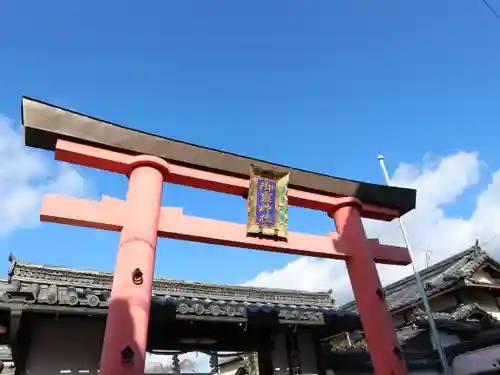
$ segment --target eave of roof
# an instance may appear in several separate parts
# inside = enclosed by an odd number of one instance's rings
[[[449,328],[456,331],[465,330],[465,331],[472,330],[479,330],[483,327],[478,322],[470,319],[469,318],[476,313],[479,313],[485,317],[487,317],[491,322],[498,323],[499,321],[492,313],[478,303],[474,302],[472,303],[468,303],[457,306],[455,310],[447,313],[441,312],[433,312],[433,317],[436,325],[445,328]],[[413,312],[411,322],[427,322],[428,318],[424,311],[419,309]]]
[[[230,300],[238,302],[272,303],[284,305],[309,305],[328,308],[335,308],[334,302],[331,296],[331,291],[319,292],[312,292],[272,288],[260,288],[249,286],[243,286],[196,282],[156,277],[153,282],[153,294],[158,296],[185,297],[200,299],[223,300]],[[113,277],[111,272],[92,271],[14,261],[9,273],[11,278],[22,282],[37,283],[66,286],[111,290]]]
[[[25,145],[29,146],[54,151],[57,139],[73,140],[106,148],[136,154],[152,154],[173,163],[191,166],[198,169],[214,171],[220,173],[248,178],[251,164],[256,164],[263,168],[290,172],[290,187],[303,190],[338,196],[353,196],[364,202],[395,209],[402,215],[415,208],[416,200],[416,190],[368,183],[338,178],[263,161],[170,139],[128,128],[30,98],[22,97],[22,121],[24,128]]]
[[[362,349],[346,349],[332,351],[327,359],[327,367],[336,370],[342,369],[361,372],[362,371],[374,371],[367,351]],[[475,350],[498,344],[498,330],[477,333],[474,339],[457,343],[444,348],[449,363],[457,356],[464,353]],[[412,370],[436,368],[440,369],[438,353],[431,349],[430,351],[426,350],[419,352],[403,352],[408,368]]]
[[[360,323],[358,314],[339,311],[334,305],[329,292],[315,293],[277,289],[271,289],[198,283],[156,278],[154,282],[154,289],[152,299],[152,311],[175,311],[177,318],[218,320],[240,322],[246,322],[249,316],[256,313],[273,313],[280,323],[299,325],[324,325],[338,329],[353,330],[360,329]],[[112,274],[103,272],[86,271],[50,266],[36,265],[14,261],[9,272],[10,283],[6,282],[0,285],[0,304],[5,305],[12,303],[28,304],[26,310],[37,311],[56,310],[60,312],[90,314],[107,314],[108,301],[112,283]]]
[[[434,313],[433,315],[436,326],[438,330],[452,334],[475,333],[481,332],[484,328],[479,322],[467,320],[468,316],[475,311],[476,304],[461,305],[453,313]],[[423,333],[428,337],[428,331],[429,327],[427,317],[421,310],[415,311],[409,322],[402,326],[396,328],[396,333],[399,344],[403,347],[410,340]],[[355,348],[365,348],[368,346],[362,337],[356,336],[360,331],[351,336],[351,340]],[[345,339],[332,346],[338,349],[349,349],[350,345]],[[477,311],[483,311],[480,307]],[[495,322],[497,320],[491,319]]]
[[[494,265],[500,267],[496,261],[491,258],[488,254],[477,245],[470,248],[420,271],[420,275],[425,286],[428,296],[432,296],[454,287],[458,285],[471,276],[486,262],[490,262]],[[385,297],[391,311],[398,311],[416,305],[421,299],[414,274],[413,274],[396,282],[384,287]],[[355,301],[351,301],[341,307],[342,310],[349,311],[356,311]]]

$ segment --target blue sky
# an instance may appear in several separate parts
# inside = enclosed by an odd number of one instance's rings
[[[132,127],[191,142],[336,176],[384,183],[375,156],[384,152],[391,172],[402,162],[418,165],[428,153],[436,159],[459,152],[478,152],[490,172],[500,169],[497,153],[500,86],[500,23],[480,1],[310,1],[154,1],[146,2],[119,1],[96,2],[41,1],[5,1],[0,4],[0,112],[19,125],[21,95],[26,95]],[[44,223],[34,228],[22,228],[0,238],[0,255],[5,261],[10,250],[21,260],[82,268],[112,270],[119,234]],[[296,258],[290,256],[161,239],[158,248],[156,275],[182,279],[242,284],[264,270],[280,269]],[[187,214],[241,222],[247,218],[243,199],[179,186],[165,186],[164,205],[183,206]],[[89,184],[87,195],[94,197],[105,194],[124,198],[126,190],[125,177],[78,167],[78,171]],[[326,214],[292,208],[290,215],[290,230],[322,234],[334,229]],[[444,205],[446,216],[469,217],[474,211],[476,197],[491,181],[487,172],[453,204]],[[53,155],[35,150],[36,157],[52,160]],[[499,0],[490,3],[500,9]]]

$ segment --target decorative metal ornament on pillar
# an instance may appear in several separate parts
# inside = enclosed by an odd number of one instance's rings
[[[137,268],[133,271],[132,275],[132,279],[134,284],[137,285],[141,285],[143,282],[143,275],[142,271],[138,268]]]
[[[133,362],[135,355],[134,351],[133,350],[130,346],[126,346],[121,352],[121,358],[123,363],[126,364],[130,364]]]
[[[328,214],[334,219],[337,231],[339,235],[338,240],[342,246],[346,246],[350,251],[350,257],[345,261],[363,327],[371,358],[376,374],[406,375],[407,371],[403,358],[400,354],[397,338],[392,325],[392,318],[385,300],[383,291],[374,260],[369,248],[361,217],[362,204],[356,198],[338,198],[335,209]]]

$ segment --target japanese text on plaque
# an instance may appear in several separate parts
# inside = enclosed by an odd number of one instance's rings
[[[257,224],[262,226],[271,227],[275,226],[276,216],[276,190],[277,186],[276,181],[269,180],[265,179],[258,179],[257,187],[256,222]]]

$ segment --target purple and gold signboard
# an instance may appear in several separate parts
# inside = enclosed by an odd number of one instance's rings
[[[286,239],[288,231],[287,213],[288,209],[288,189],[289,173],[283,173],[264,170],[252,165],[250,172],[250,182],[248,198],[248,234],[270,236]]]

